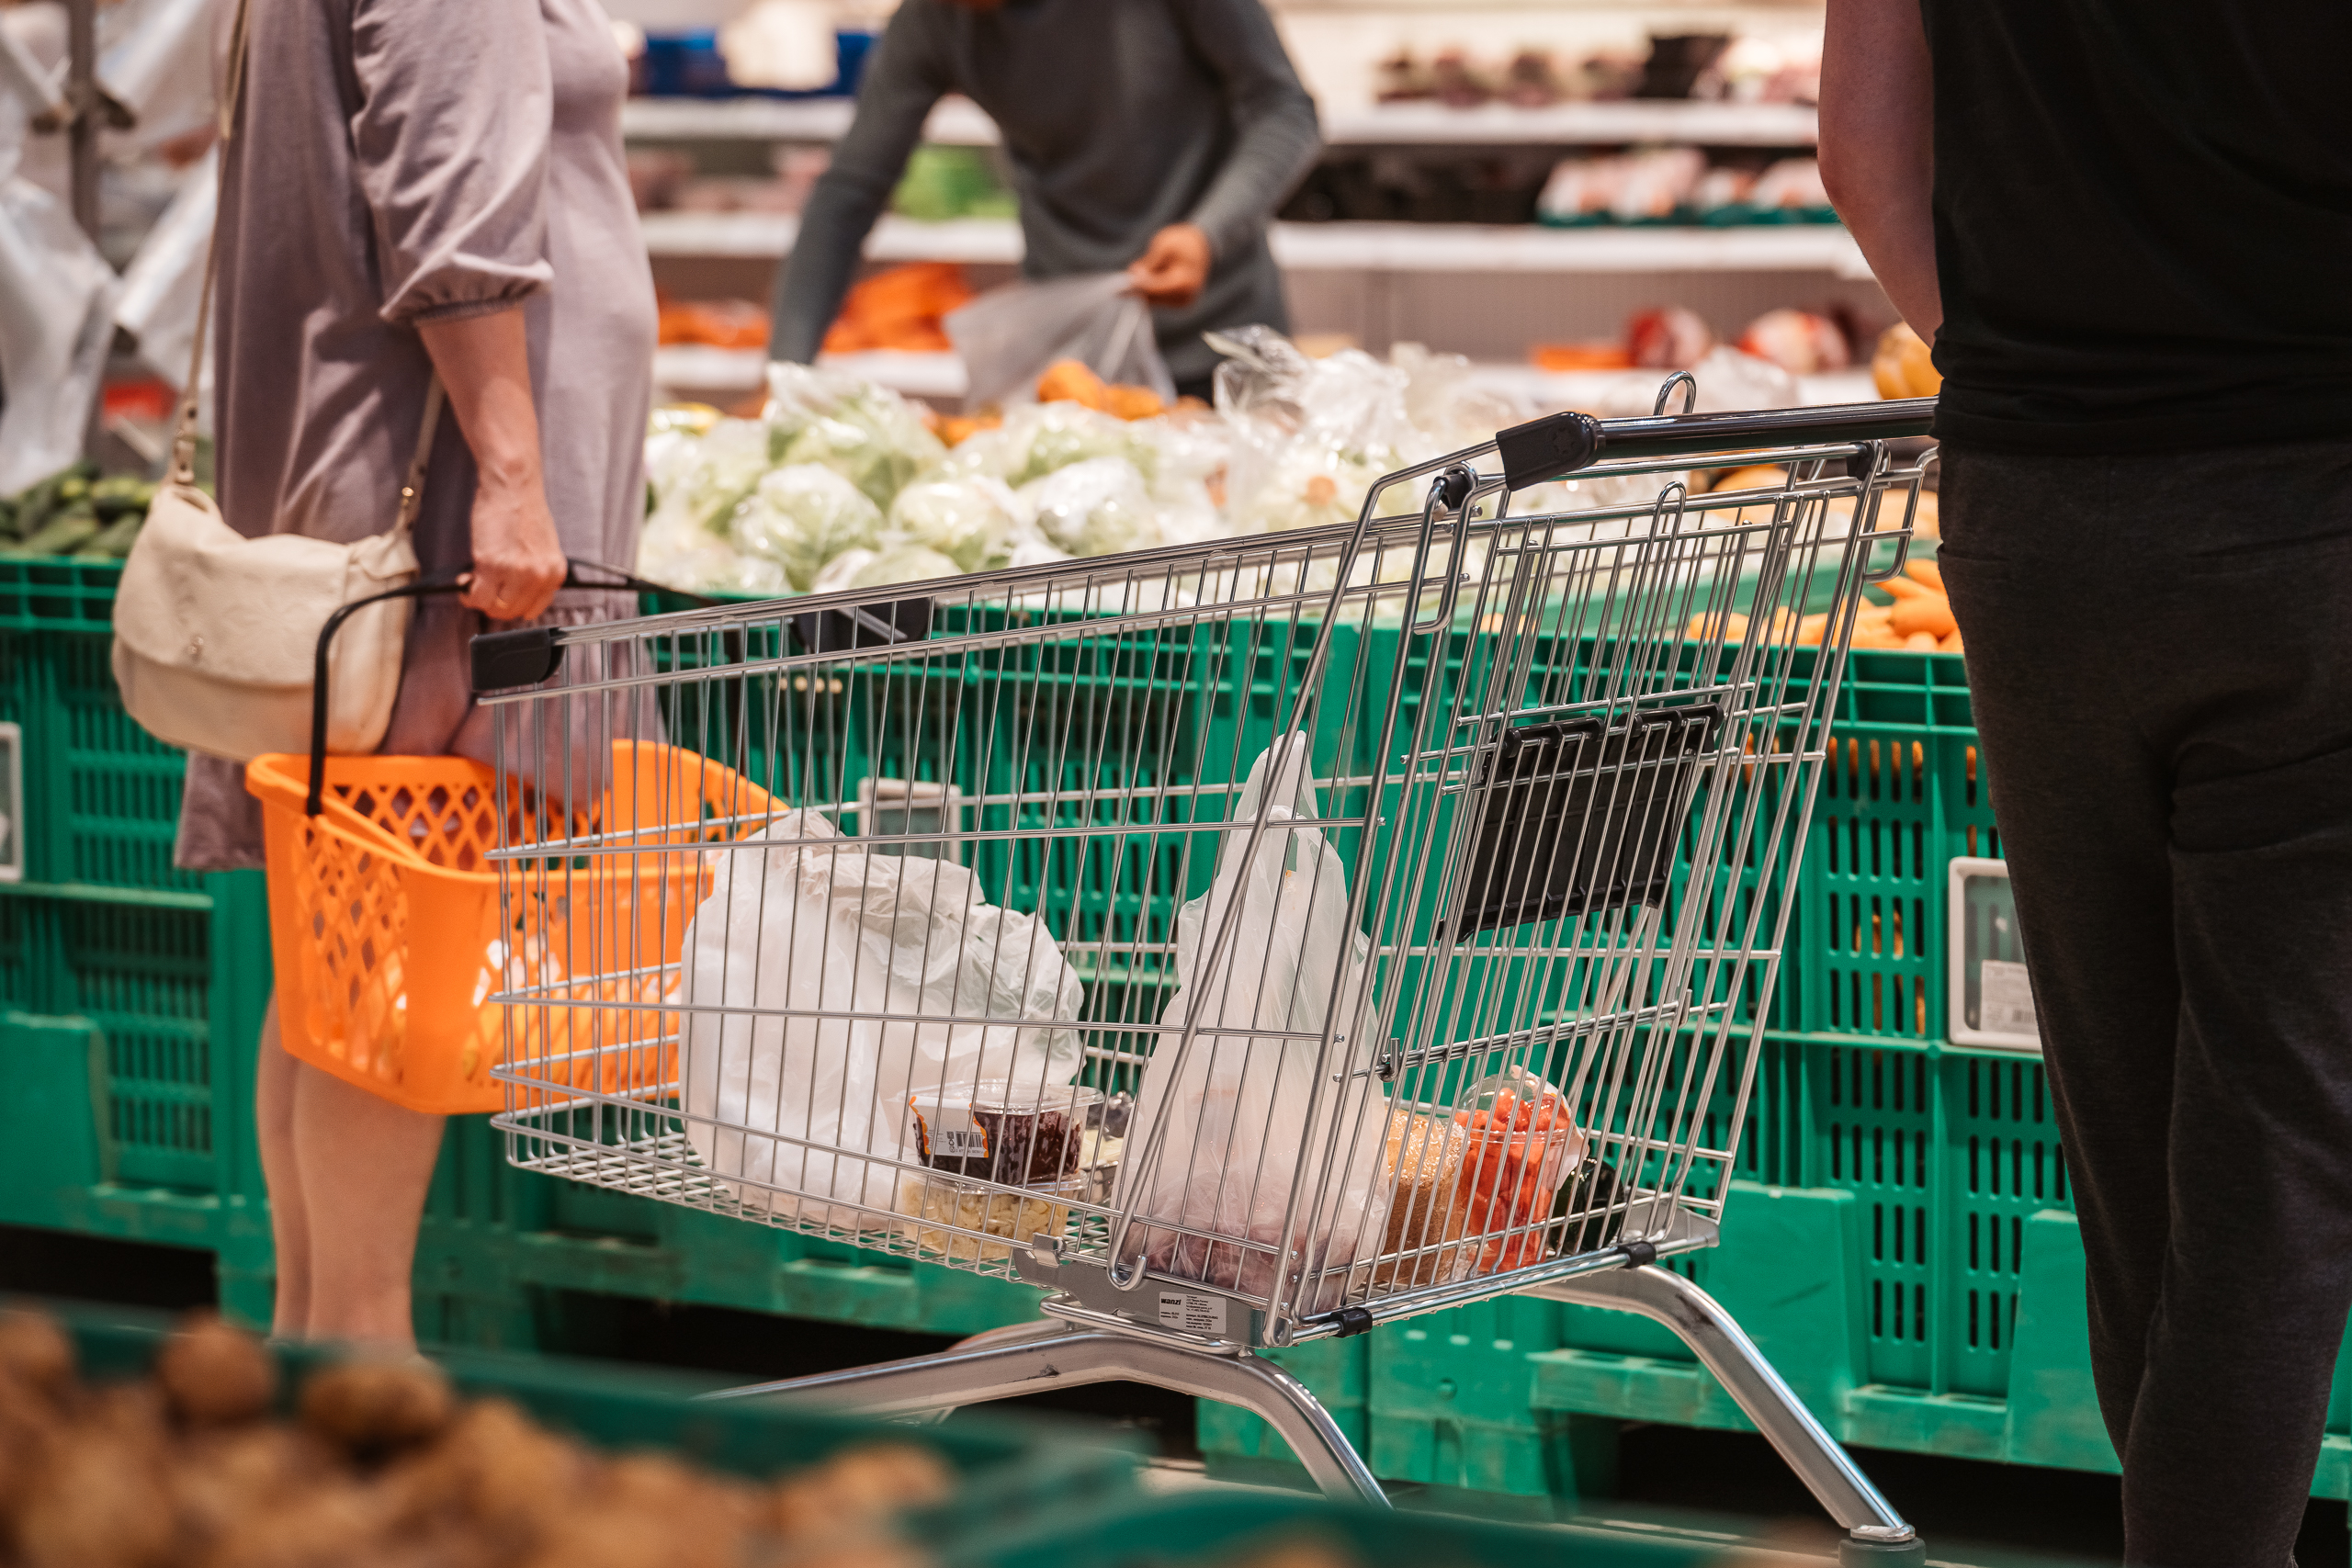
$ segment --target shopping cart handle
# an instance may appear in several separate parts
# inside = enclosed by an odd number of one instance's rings
[[[1935,399],[1910,399],[1859,404],[1705,414],[1662,415],[1606,420],[1570,411],[1499,432],[1495,438],[1510,489],[1520,490],[1564,477],[1604,459],[1638,459],[1921,436],[1928,433],[1936,407]]]

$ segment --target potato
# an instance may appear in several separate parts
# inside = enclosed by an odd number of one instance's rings
[[[455,1397],[444,1374],[420,1358],[410,1361],[353,1360],[315,1372],[303,1385],[300,1399],[300,1418],[311,1430],[352,1452],[368,1452],[404,1447],[435,1437],[447,1425],[455,1410]]]
[[[156,1361],[155,1375],[175,1415],[192,1427],[247,1421],[267,1411],[275,1395],[277,1379],[275,1359],[256,1336],[232,1326],[209,1313],[194,1314],[166,1345]]]
[[[1957,627],[1949,599],[1939,593],[1924,593],[1917,597],[1905,599],[1897,604],[1890,619],[1891,627],[1896,634],[1908,637],[1926,633],[1938,640],[1951,634]]]

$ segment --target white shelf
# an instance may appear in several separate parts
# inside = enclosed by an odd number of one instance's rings
[[[1531,225],[1505,226],[1338,222],[1274,225],[1271,238],[1276,260],[1286,269],[1304,272],[1565,272],[1568,273],[1816,271],[1852,280],[1871,276],[1858,246],[1842,226],[1812,224],[1717,229],[1647,228],[1555,230]],[[651,213],[641,220],[651,255],[777,259],[788,254],[797,235],[796,217],[750,213]],[[1016,265],[1023,253],[1019,225],[1011,220],[966,220],[933,224],[888,216],[876,224],[864,253],[876,261],[940,260],[985,265]]]
[[[623,106],[623,137],[634,141],[725,141],[833,142],[846,132],[855,111],[853,98],[786,100],[747,96],[729,99],[666,98],[632,98]],[[926,124],[925,141],[952,145],[993,145],[999,137],[992,120],[967,98],[950,97],[934,108]]]
[[[791,253],[799,221],[796,216],[755,213],[695,213],[661,212],[640,215],[648,253],[656,257],[673,256],[779,259]],[[1018,223],[1010,220],[976,219],[928,223],[886,215],[869,235],[864,253],[868,259],[888,262],[935,260],[978,265],[1018,265],[1024,251]]]
[[[1798,105],[1664,101],[1576,102],[1531,110],[1495,105],[1459,110],[1432,103],[1394,104],[1326,113],[1322,128],[1329,145],[1609,145],[1637,142],[1672,142],[1708,145],[1810,146],[1818,139],[1815,110]],[[767,141],[831,142],[846,132],[855,108],[849,98],[787,100],[748,97],[730,99],[637,98],[624,106],[623,134],[631,141],[741,140]],[[969,99],[944,100],[928,120],[925,140],[937,144],[984,146],[997,142],[996,127]]]
[[[1328,144],[1466,145],[1526,144],[1559,146],[1666,142],[1703,145],[1811,146],[1818,141],[1817,111],[1802,105],[1665,101],[1612,101],[1561,104],[1543,108],[1517,108],[1497,103],[1462,110],[1430,102],[1389,104],[1325,114],[1324,130]]]

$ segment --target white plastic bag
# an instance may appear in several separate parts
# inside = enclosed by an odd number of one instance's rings
[[[915,1163],[906,1103],[911,1091],[1000,1079],[1036,1086],[1070,1081],[1080,1063],[1082,987],[1041,919],[985,903],[972,872],[951,862],[869,852],[813,812],[790,811],[756,837],[766,848],[714,851],[714,887],[684,933],[681,1068],[688,1140],[705,1165],[744,1203],[808,1223],[854,1229],[884,1225],[899,1193],[899,1163]]]
[[[1148,387],[1167,401],[1174,400],[1173,382],[1159,352],[1148,305],[1132,292],[1125,273],[1105,273],[1013,283],[991,291],[945,317],[943,325],[964,362],[967,377],[967,407],[974,409],[1028,400],[1039,377],[1051,364],[1067,359],[1082,362],[1107,382]]]
[[[1296,733],[1257,759],[1233,810],[1212,889],[1178,912],[1178,993],[1170,998],[1136,1103],[1120,1198],[1143,1183],[1126,1255],[1141,1250],[1153,1270],[1261,1298],[1275,1285],[1274,1262],[1264,1253],[1149,1226],[1155,1218],[1216,1235],[1279,1247],[1295,1184],[1303,1179],[1310,1201],[1330,1150],[1329,1181],[1319,1207],[1303,1202],[1287,1264],[1291,1279],[1349,1266],[1377,1248],[1385,1222],[1388,1185],[1381,1179],[1389,1107],[1374,1078],[1356,1073],[1372,1060],[1366,1043],[1348,1037],[1362,1014],[1369,941],[1348,926],[1345,871],[1337,851],[1316,828],[1289,825],[1319,815],[1314,788],[1305,776],[1308,738]],[[1333,1017],[1341,1032],[1320,1101],[1310,1113],[1321,1048],[1320,1039],[1209,1032],[1255,1028],[1319,1034]],[[1340,1305],[1347,1277],[1339,1275],[1301,1292],[1298,1309],[1317,1313]],[[1224,954],[1211,966],[1206,952],[1237,899],[1236,928]],[[1250,840],[1263,790],[1273,791],[1266,829],[1252,851]],[[1180,1067],[1178,1030],[1190,1020],[1200,1028]]]
[[[114,329],[111,305],[118,284],[114,273],[58,200],[23,178],[0,182],[0,384],[6,400],[0,412],[0,493],[15,493],[80,458]]]

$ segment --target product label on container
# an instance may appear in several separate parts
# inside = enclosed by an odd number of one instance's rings
[[[1193,1334],[1223,1337],[1227,1332],[1227,1299],[1221,1296],[1203,1293],[1162,1291],[1159,1295],[1159,1323],[1161,1327]]]
[[[1987,959],[1981,965],[1978,1027],[1985,1032],[2039,1038],[2038,1021],[2026,964]]]
[[[933,1159],[985,1159],[989,1152],[986,1128],[976,1122],[967,1109],[944,1109],[934,1116],[917,1115]]]

